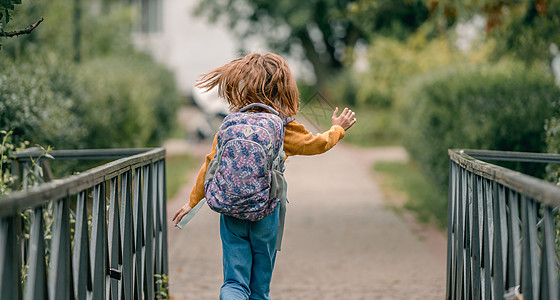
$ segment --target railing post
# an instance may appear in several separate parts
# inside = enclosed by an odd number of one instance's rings
[[[93,294],[93,299],[105,299],[106,297],[109,266],[108,261],[107,238],[106,213],[105,182],[101,182],[93,187],[93,204],[91,238],[91,254],[92,272]]]
[[[472,213],[472,228],[471,233],[472,241],[471,256],[473,280],[473,294],[470,299],[480,299],[481,297],[481,247],[481,223],[484,217],[481,210],[482,210],[480,185],[480,178],[472,173],[472,188],[468,190],[472,192],[472,207],[471,205]]]
[[[509,205],[510,211],[508,227],[508,239],[507,270],[506,285],[509,287],[520,286],[521,255],[520,242],[519,210],[517,194],[512,191],[509,191]]]
[[[162,219],[162,274],[169,274],[168,267],[168,262],[167,229],[166,223],[167,221],[166,205],[167,197],[167,193],[166,189],[167,185],[166,172],[166,163],[165,158],[162,158],[160,166],[160,177],[159,175],[160,180],[159,184],[160,188],[160,200]]]
[[[18,229],[20,226],[19,216],[13,216],[0,219],[0,245],[4,245],[0,249],[0,300],[4,300],[21,299],[21,285],[18,283],[21,277],[20,254],[19,248]]]
[[[537,256],[537,244],[536,237],[537,239],[536,220],[536,206],[534,202],[530,201],[526,196],[521,195],[522,211],[523,234],[522,255],[522,264],[521,268],[522,274],[521,281],[521,285],[524,297],[528,299],[539,299],[539,278]]]
[[[559,299],[558,282],[558,275],[556,269],[556,256],[555,241],[556,231],[553,222],[553,210],[549,207],[543,207],[543,220],[544,226],[543,235],[542,268],[541,272],[542,276],[541,280],[542,282],[541,298],[546,299]]]
[[[457,232],[457,237],[455,241],[457,251],[456,255],[457,261],[455,293],[454,299],[464,299],[463,297],[466,293],[466,289],[465,284],[466,280],[465,275],[466,254],[465,247],[466,223],[466,189],[465,170],[460,169],[458,174],[459,178],[457,194]]]
[[[493,238],[494,244],[493,253],[492,257],[493,261],[492,269],[493,273],[493,287],[494,291],[493,296],[496,300],[503,296],[504,292],[504,285],[505,281],[504,277],[506,264],[505,260],[507,253],[506,241],[507,237],[506,228],[506,219],[501,216],[506,216],[505,211],[505,192],[503,186],[498,190],[498,186],[496,182],[493,182],[494,208],[493,207],[494,223],[494,234]]]
[[[482,275],[482,295],[483,299],[491,299],[492,291],[492,279],[491,274],[493,250],[492,237],[494,233],[492,208],[492,204],[494,201],[491,186],[487,179],[481,178],[481,184],[480,188],[482,193],[482,205],[484,218],[482,219],[483,223],[482,232],[483,236],[481,248],[481,265],[484,271]]]
[[[473,179],[474,175],[472,173],[466,172],[466,195],[465,202],[466,200],[465,209],[465,233],[466,237],[465,240],[466,259],[466,263],[465,270],[466,268],[465,292],[465,299],[471,299],[475,296],[472,295],[473,289],[473,280],[472,271],[473,267],[472,262],[472,236],[473,228],[472,224],[473,216]]]
[[[43,222],[43,211],[42,207],[34,209],[31,222],[30,237],[30,248],[29,259],[27,263],[28,267],[27,272],[27,279],[25,283],[24,299],[29,300],[40,299],[47,294],[47,272],[45,260],[45,248]]]
[[[52,233],[49,278],[49,293],[50,299],[74,299],[74,294],[72,282],[71,246],[69,216],[69,198],[64,198],[55,202],[53,213],[54,220],[52,228]]]
[[[145,297],[148,299],[154,299],[154,289],[155,279],[153,275],[154,265],[154,233],[152,204],[155,194],[152,184],[153,178],[153,165],[151,164],[143,167],[143,209],[144,230],[145,242],[144,252],[145,270]]]
[[[145,242],[143,224],[143,208],[142,201],[143,197],[142,194],[141,167],[136,167],[133,174],[134,190],[134,246],[135,254],[134,252],[135,262],[135,292],[138,298],[142,298],[143,291],[143,287],[145,283],[145,261],[143,258],[145,254]]]
[[[77,194],[76,213],[75,212],[76,217],[73,254],[73,270],[74,268],[73,281],[77,299],[86,299],[88,294],[92,292],[92,275],[90,259],[90,253],[88,227],[88,219],[86,197],[86,191],[82,191]]]
[[[121,237],[129,237],[123,239],[123,244],[122,248],[123,254],[122,278],[124,299],[132,299],[134,294],[135,270],[136,270],[134,256],[134,237],[133,224],[132,197],[131,182],[132,178],[131,174],[133,172],[129,170],[121,175],[121,231]]]
[[[162,232],[163,228],[161,216],[161,196],[160,189],[158,185],[161,175],[160,170],[159,163],[154,163],[152,169],[154,173],[151,184],[152,189],[153,193],[153,200],[152,205],[153,209],[154,239],[154,273],[158,274],[162,274],[162,261],[161,257],[162,241]]]
[[[455,204],[456,200],[455,195],[455,167],[453,161],[449,159],[449,174],[448,217],[448,232],[447,237],[448,241],[453,241],[454,241],[454,236],[456,233],[456,228],[454,227],[455,209]],[[454,277],[455,267],[456,254],[453,248],[454,242],[448,243],[447,244],[447,271],[446,278],[447,276],[446,293],[446,299],[454,299],[454,295],[450,293],[455,290],[451,287],[454,285],[455,281]]]
[[[109,287],[112,298],[118,299],[122,299],[122,251],[121,246],[120,223],[118,207],[118,177],[113,177],[110,181],[110,187],[109,228],[109,233],[110,235],[108,241],[109,242],[110,264],[111,272],[110,270],[111,283]]]

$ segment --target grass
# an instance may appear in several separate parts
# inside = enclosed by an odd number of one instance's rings
[[[177,194],[182,186],[188,183],[189,177],[192,171],[197,167],[199,162],[193,157],[187,154],[182,154],[180,155],[175,155],[166,157],[166,179],[167,183],[166,187],[167,191],[167,199],[169,200],[174,198]],[[185,199],[187,199],[188,195],[185,195]]]
[[[186,129],[182,126],[176,125],[171,128],[171,131],[168,137],[168,138],[175,139],[185,139],[188,137],[188,133]]]
[[[390,191],[396,191],[404,193],[406,199],[403,207],[415,214],[418,221],[425,224],[433,224],[442,229],[446,228],[447,224],[447,191],[439,190],[432,182],[428,181],[420,171],[416,164],[408,162],[378,162],[373,166],[373,170],[381,175],[382,179],[382,187],[386,193],[391,197]]]

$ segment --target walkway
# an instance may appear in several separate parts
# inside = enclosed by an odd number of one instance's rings
[[[406,160],[406,154],[399,148],[361,150],[342,144],[323,155],[314,157],[292,157],[288,159],[286,175],[289,185],[289,200],[283,250],[277,255],[277,263],[273,278],[271,295],[274,300],[291,300],[426,299],[443,299],[445,295],[445,243],[442,233],[429,234],[430,241],[420,237],[417,230],[390,209],[370,171],[372,163],[377,160]],[[182,230],[169,227],[169,246],[170,292],[174,299],[217,300],[222,278],[221,267],[221,247],[218,228],[218,215],[204,206],[197,216]],[[171,201],[168,206],[168,215],[172,216],[176,209],[185,203],[191,186],[182,189],[181,196]]]

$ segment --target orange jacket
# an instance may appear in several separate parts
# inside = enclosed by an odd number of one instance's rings
[[[284,149],[286,156],[301,155],[314,155],[323,153],[331,149],[338,141],[344,137],[346,131],[340,126],[334,125],[326,132],[314,135],[301,124],[295,120],[285,125],[286,131],[284,141]],[[194,207],[205,197],[204,186],[204,180],[208,165],[215,155],[217,142],[217,134],[213,142],[211,152],[207,155],[204,163],[200,169],[194,186],[190,195],[189,206]]]

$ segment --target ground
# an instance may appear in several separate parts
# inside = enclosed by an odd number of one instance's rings
[[[445,298],[446,247],[444,233],[418,225],[409,215],[397,214],[379,188],[378,177],[371,173],[371,165],[378,160],[404,160],[408,157],[402,148],[359,149],[342,143],[323,155],[308,157],[289,157],[287,164],[286,176],[289,186],[286,225],[282,250],[278,253],[271,288],[271,297],[275,300],[301,300],[416,299],[441,299]],[[219,215],[205,206],[187,226],[181,230],[172,227],[168,219],[170,292],[174,299],[217,299],[222,280],[221,261],[221,244],[218,227]],[[186,203],[194,177],[168,205],[168,216],[172,216],[178,208]],[[201,160],[210,145],[185,146]],[[181,143],[169,143],[169,150],[180,148]]]

